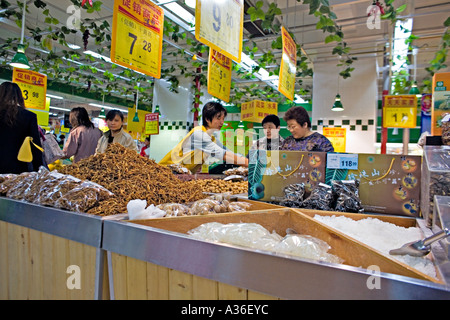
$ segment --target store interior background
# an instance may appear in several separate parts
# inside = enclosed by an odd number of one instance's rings
[[[343,68],[337,66],[339,57],[331,53],[334,43],[324,44],[325,33],[316,29],[317,18],[308,14],[309,7],[294,0],[263,0],[264,8],[275,2],[283,13],[275,18],[293,34],[297,43],[301,44],[308,58],[308,64],[314,69],[314,76],[303,78],[302,88],[309,91],[297,100],[299,104],[305,106],[310,113],[314,131],[321,132],[324,126],[338,126],[347,127],[346,153],[379,153],[381,128],[379,107],[386,78],[387,64],[394,27],[389,20],[381,20],[378,28],[367,28],[367,11],[373,0],[329,0],[330,4],[337,17],[336,21],[341,27],[352,55],[359,59],[352,65],[355,69],[347,79],[337,76]],[[172,93],[168,79],[154,79],[152,105],[140,106],[140,113],[151,112],[158,106],[161,114],[159,135],[152,135],[150,157],[158,161],[181,140],[193,125],[192,103],[193,99],[193,78],[186,78],[176,70],[173,75],[178,77],[178,93]],[[414,73],[419,86],[429,75],[426,70],[440,45],[442,35],[445,30],[443,24],[450,14],[450,2],[439,0],[395,0],[395,7],[407,4],[407,9],[400,15],[405,19],[412,19],[412,33],[419,38],[412,43],[415,49],[413,58],[411,52],[407,53],[416,62],[407,67],[412,79]],[[63,119],[72,107],[83,106],[96,118],[102,108],[89,104],[106,105],[127,112],[131,110],[122,101],[132,101],[133,95],[124,97],[114,92],[107,93],[103,101],[98,95],[87,92],[87,83],[74,83],[62,86],[56,83],[48,88],[48,93],[63,99],[51,98],[49,117]],[[32,64],[34,59],[39,60],[38,55],[45,56],[49,51],[32,39],[30,29],[40,28],[45,37],[46,23],[42,11],[36,8],[31,1],[27,1],[29,11],[26,15],[25,41],[29,44],[26,54]],[[250,20],[249,15],[244,16],[244,40],[251,39],[259,48],[255,55],[256,59],[271,50],[280,62],[281,51],[271,49],[271,42],[278,36],[262,31],[260,22]],[[186,30],[191,37],[194,30],[188,23],[195,11],[186,5],[183,0],[173,1],[154,0],[165,10],[165,17]],[[0,18],[0,42],[5,43],[12,38],[18,43],[21,31],[13,17]],[[164,42],[167,47],[163,54],[163,68],[182,63],[182,59],[171,56],[171,52],[181,49],[189,51],[190,47],[183,42],[176,43],[165,35]],[[113,0],[104,0],[100,10],[90,14],[82,9],[81,19],[89,18],[99,24],[106,20],[112,27]],[[68,0],[46,4],[52,15],[60,21],[56,27],[61,27],[70,19],[72,12],[67,10],[73,3]],[[88,64],[101,69],[103,64],[112,65],[97,57],[94,62],[88,62],[84,55],[82,33],[79,31],[66,37],[67,42],[79,46],[80,64]],[[399,153],[402,148],[402,130],[390,130],[387,153]],[[5,65],[16,52],[9,48],[0,59],[0,81],[11,81],[11,69]],[[236,128],[240,120],[239,108],[229,105],[226,128]],[[237,87],[245,88],[253,84],[265,86],[269,81],[260,79],[244,80],[232,75]],[[411,130],[409,151],[415,154],[420,124],[418,120],[418,127]],[[345,111],[332,112],[331,108],[338,90],[341,96]],[[203,85],[202,89],[201,106],[214,99]],[[94,52],[101,48],[106,48],[109,43],[96,44],[91,40],[87,49]],[[172,5],[177,4],[189,12],[191,16],[179,15]],[[54,40],[52,46],[54,53],[59,54],[66,49]],[[245,10],[256,5],[257,1],[245,0]],[[258,132],[262,125],[245,123],[246,129],[252,127]],[[9,9],[19,10],[17,1],[11,0]],[[279,105],[278,116],[283,116],[287,106]],[[289,134],[282,122],[282,135]],[[191,62],[184,62],[188,69],[193,68]],[[131,86],[126,80],[117,80],[123,82],[123,86]],[[102,53],[108,57],[110,51],[106,50]],[[122,71],[121,66],[111,73]],[[450,72],[448,67],[439,72]],[[266,69],[273,70],[276,64]],[[95,77],[103,77],[99,72]],[[296,90],[301,89],[297,83]],[[256,99],[248,96],[248,100]],[[85,89],[78,92],[77,88]]]

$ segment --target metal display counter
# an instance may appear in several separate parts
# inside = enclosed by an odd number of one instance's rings
[[[105,252],[101,249],[103,220],[101,217],[80,213],[66,211],[0,197],[0,299],[100,299],[109,297],[108,287],[103,286],[109,284],[105,279]]]
[[[111,298],[116,299],[344,299],[450,299],[450,287],[444,284],[383,272],[376,275],[366,269],[340,264],[335,264],[288,257],[240,247],[197,240],[183,233],[122,221],[104,221],[103,240],[103,247],[108,253],[108,268]],[[370,281],[378,276],[379,288],[371,288]]]

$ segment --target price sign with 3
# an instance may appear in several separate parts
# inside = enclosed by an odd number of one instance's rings
[[[147,0],[123,0],[114,2],[113,28],[111,46],[111,61],[118,64],[156,78],[160,78],[161,70],[161,59],[163,34],[164,12],[160,7]]]
[[[210,50],[208,66],[208,93],[226,102],[229,102],[230,91],[231,85],[231,74],[232,60],[224,55],[211,48]]]
[[[13,82],[18,84],[22,92],[26,108],[45,110],[46,105],[47,76],[30,70],[26,70],[22,69],[14,68],[13,73]]]
[[[195,35],[197,40],[211,47],[237,62],[241,62],[242,41],[243,33],[243,9],[244,7],[243,0],[197,0],[196,11],[196,18]]]

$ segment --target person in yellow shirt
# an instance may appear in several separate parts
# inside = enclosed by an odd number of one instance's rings
[[[212,157],[224,161],[228,164],[236,164],[242,166],[248,167],[248,160],[246,157],[236,154],[225,148],[221,142],[215,138],[214,133],[222,128],[227,112],[225,108],[218,102],[207,102],[202,110],[202,125],[194,128],[181,140],[176,147],[163,157],[159,164],[164,165],[175,164],[179,163],[194,173],[198,171],[208,158]]]

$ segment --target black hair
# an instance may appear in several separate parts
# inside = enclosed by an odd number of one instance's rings
[[[70,122],[73,127],[82,126],[94,128],[94,124],[91,121],[88,114],[87,110],[83,107],[76,107],[71,110],[69,118]]]
[[[119,115],[122,121],[124,121],[124,117],[123,113],[120,110],[114,109],[107,112],[105,119],[108,120],[112,120],[117,116],[115,115]]]
[[[296,120],[298,124],[302,126],[306,123],[307,123],[308,128],[311,128],[311,124],[309,115],[307,111],[303,107],[299,106],[297,107],[293,107],[289,109],[288,109],[283,118],[286,122],[289,120]]]
[[[278,128],[280,125],[280,120],[278,116],[273,114],[268,114],[262,121],[262,125],[264,125],[266,123],[272,123]]]
[[[203,108],[202,113],[202,122],[203,126],[208,127],[207,120],[211,122],[217,114],[221,113],[225,113],[224,114],[225,117],[227,115],[227,111],[223,106],[221,103],[215,102],[207,102]]]
[[[8,82],[3,82],[0,86],[0,102],[1,100],[0,109],[0,123],[4,124],[10,127],[13,126],[17,119],[17,115],[20,109],[25,109],[24,99],[20,87],[15,83],[7,81]]]

